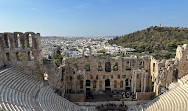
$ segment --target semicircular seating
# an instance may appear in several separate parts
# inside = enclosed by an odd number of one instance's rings
[[[12,67],[8,67],[10,68],[1,69],[0,72],[0,111],[1,111],[1,109],[4,111],[84,111],[83,109],[60,96],[54,93],[53,89],[49,86],[43,86],[43,82],[40,81],[36,79],[30,75],[23,73],[20,69]]]
[[[144,105],[143,106],[142,110],[147,111],[188,111],[188,74],[186,75],[180,79],[179,78],[178,82],[172,83],[168,86],[171,88],[169,88],[170,90],[157,97],[151,101]]]
[[[78,106],[72,103],[60,96],[54,93],[52,88],[48,86],[44,86],[39,93],[39,103],[42,108],[42,109],[47,110],[49,109],[51,111],[53,110],[58,111],[62,111],[62,107],[65,111],[78,111],[82,109]]]

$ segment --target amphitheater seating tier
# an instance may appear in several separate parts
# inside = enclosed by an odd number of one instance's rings
[[[146,111],[188,111],[188,74],[186,75],[180,79],[179,78],[178,82],[171,83],[169,86],[169,91],[168,91],[157,97],[151,101],[144,105],[143,106],[143,107],[135,111],[141,110]]]
[[[76,106],[75,104],[71,103],[67,100],[62,97],[57,95],[57,94],[54,93],[52,88],[48,86],[46,86],[42,88],[39,94],[39,103],[42,108],[43,109],[47,110],[48,109],[52,110],[54,109],[56,111],[62,111],[62,107],[59,106],[65,106],[63,107],[65,111],[76,111],[81,110],[80,107]],[[54,101],[55,99],[56,101],[56,102]]]
[[[0,110],[7,111],[86,111],[82,108],[70,102],[64,98],[54,93],[54,90],[49,86],[43,86],[43,82],[39,81],[30,75],[24,73],[19,69],[13,67],[2,69],[0,71]],[[169,87],[169,91],[166,92],[152,100],[146,104],[145,105],[133,106],[130,107],[129,110],[131,109],[137,111],[141,110],[146,111],[188,111],[188,74],[187,74],[176,82],[170,84]],[[92,108],[89,108],[86,110],[91,111],[89,110],[93,111],[96,109]]]
[[[24,73],[19,69],[12,67],[8,67],[10,68],[1,69],[0,72],[0,111],[1,111],[1,109],[4,111],[84,111],[83,109],[60,96],[54,93],[53,89],[49,86],[43,86],[43,82],[39,81],[30,75]]]

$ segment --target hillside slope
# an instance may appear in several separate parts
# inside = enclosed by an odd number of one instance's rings
[[[188,28],[170,27],[164,27],[152,26],[148,28],[143,30],[134,32],[123,36],[114,38],[114,39],[108,42],[111,44],[116,44],[121,46],[133,48],[137,50],[139,52],[148,52],[152,53],[153,56],[158,59],[163,58],[167,58],[165,59],[172,58],[175,56],[175,50],[177,47],[177,45],[182,45],[180,44],[188,43]]]

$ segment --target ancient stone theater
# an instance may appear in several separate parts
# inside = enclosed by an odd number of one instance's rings
[[[42,51],[41,48],[41,40],[40,33],[28,32],[23,33],[19,32],[8,33],[0,33],[0,110],[3,111],[98,111],[96,110],[103,111],[96,108],[102,105],[112,104],[119,105],[126,105],[128,111],[188,111],[188,44],[178,46],[176,52],[176,57],[171,59],[156,60],[153,56],[148,56],[113,57],[97,57],[93,55],[91,49],[89,55],[85,55],[84,48],[83,49],[83,57],[75,58],[64,57],[60,66],[56,67],[53,60],[43,60],[41,56]],[[105,100],[99,100],[103,98]]]

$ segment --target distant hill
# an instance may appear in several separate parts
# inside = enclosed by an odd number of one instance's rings
[[[188,43],[188,28],[172,27],[164,27],[152,26],[148,28],[143,30],[134,32],[123,36],[114,38],[114,39],[108,42],[111,44],[116,44],[121,46],[133,48],[137,50],[139,52],[148,52],[152,53],[153,56],[158,59],[165,58],[167,59],[175,56],[175,50],[177,47],[177,45]]]

